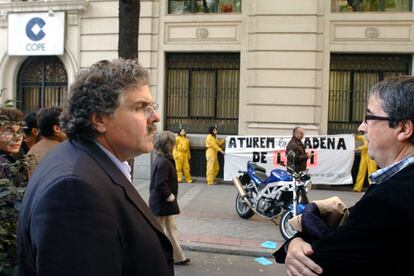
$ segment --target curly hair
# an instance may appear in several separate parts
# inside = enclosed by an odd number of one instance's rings
[[[62,118],[62,127],[70,140],[75,140],[79,139],[84,140],[94,140],[99,134],[92,124],[90,119],[93,113],[104,114],[112,116],[119,105],[123,95],[131,89],[149,85],[149,76],[147,71],[135,60],[116,59],[111,61],[103,60],[96,63],[79,73],[70,88],[70,97],[63,113]]]
[[[9,123],[13,123],[11,124],[18,123],[22,123],[23,119],[24,119],[24,115],[19,109],[12,107],[0,107],[0,122],[5,123],[3,122]]]

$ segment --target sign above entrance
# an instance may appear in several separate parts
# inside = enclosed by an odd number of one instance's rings
[[[8,14],[8,55],[26,56],[49,55],[62,55],[64,51],[64,44],[65,16],[64,12],[60,12],[46,13],[24,13]]]

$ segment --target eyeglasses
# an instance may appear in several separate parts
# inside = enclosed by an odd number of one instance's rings
[[[159,104],[154,103],[149,105],[144,108],[143,108],[145,120],[146,119],[150,118],[158,109],[159,105]]]
[[[390,118],[389,117],[379,116],[374,115],[366,114],[364,118],[364,123],[367,124],[367,121],[372,120],[389,121],[390,121]]]

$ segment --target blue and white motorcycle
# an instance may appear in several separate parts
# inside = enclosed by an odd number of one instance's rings
[[[266,173],[266,169],[248,160],[247,165],[247,171],[238,171],[242,175],[233,178],[233,183],[236,187],[238,191],[235,204],[236,211],[239,216],[244,219],[249,219],[255,214],[270,220],[279,225],[280,232],[284,239],[290,239],[296,232],[288,222],[289,219],[301,213],[308,202],[307,192],[311,189],[311,184],[310,176],[304,173],[296,173],[291,170],[288,171],[280,169],[273,169],[268,177]]]

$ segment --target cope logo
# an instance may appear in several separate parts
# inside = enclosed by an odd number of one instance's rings
[[[38,17],[33,17],[35,18],[30,19],[26,25],[26,34],[29,39],[35,42],[36,42],[44,38],[46,34],[43,30],[43,28],[46,24],[44,20],[42,18]],[[29,43],[27,44],[26,45],[26,50],[29,51],[33,52],[38,51],[45,51],[46,49],[45,43]]]

